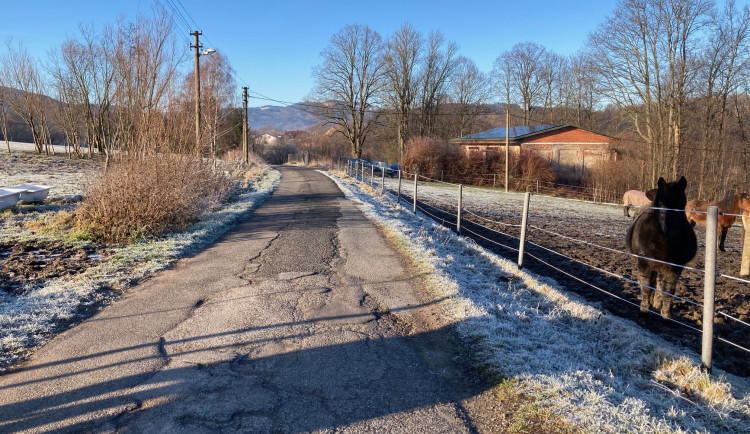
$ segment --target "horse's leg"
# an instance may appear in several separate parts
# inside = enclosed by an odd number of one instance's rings
[[[720,230],[721,230],[720,234],[719,249],[720,251],[725,252],[725,241],[729,228],[730,227],[721,227]]]
[[[659,311],[662,307],[663,297],[662,290],[663,292],[663,278],[660,272],[656,282],[656,287],[655,285],[656,290],[653,291],[652,296],[652,301],[651,305],[655,311]]]
[[[629,205],[624,205],[624,214],[626,217],[630,217],[629,212]]]
[[[653,272],[648,267],[647,262],[639,258],[638,262],[639,276],[639,281],[641,285],[641,299],[640,310],[641,314],[647,314],[653,301],[653,289],[652,291]]]
[[[656,295],[660,299],[659,304],[661,305],[656,309],[660,309],[661,316],[665,319],[671,318],[671,311],[670,313],[671,306],[675,292],[678,275],[670,270],[671,271],[666,272],[661,276],[658,288],[662,291]]]

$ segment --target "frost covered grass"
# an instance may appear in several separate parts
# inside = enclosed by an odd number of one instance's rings
[[[711,377],[701,372],[697,355],[676,347],[627,320],[613,316],[561,291],[554,280],[519,270],[515,264],[492,253],[426,218],[415,216],[408,210],[396,206],[393,197],[366,192],[350,179],[330,175],[349,198],[360,203],[366,214],[385,228],[420,266],[430,271],[429,286],[452,300],[444,305],[447,314],[458,323],[464,337],[476,343],[482,365],[496,370],[499,375],[512,381],[516,393],[532,398],[537,405],[534,409],[556,419],[561,418],[585,432],[748,432],[750,424],[750,385],[747,379],[724,375]]]
[[[23,357],[30,349],[43,343],[51,337],[53,333],[73,322],[80,320],[91,308],[116,296],[120,291],[135,282],[170,266],[179,258],[193,254],[214,241],[260,204],[274,191],[280,179],[280,172],[271,170],[241,190],[230,203],[207,215],[203,219],[182,231],[165,235],[157,239],[125,246],[106,248],[106,258],[101,264],[73,277],[69,276],[46,281],[43,287],[31,290],[21,295],[10,295],[0,291],[0,372],[11,363]],[[61,235],[34,233],[29,222],[52,218],[43,208],[1,217],[12,222],[0,228],[0,235],[10,240],[21,241],[32,239],[43,240],[60,239]]]

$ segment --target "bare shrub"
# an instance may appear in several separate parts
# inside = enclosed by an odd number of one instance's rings
[[[499,157],[493,155],[486,158],[482,155],[478,153],[463,154],[462,153],[455,157],[454,163],[451,167],[451,172],[455,172],[455,179],[451,178],[451,182],[453,182],[476,185],[491,185],[493,181],[490,177],[484,178],[484,174],[492,173],[495,166],[499,166],[501,161]]]
[[[511,159],[511,164],[513,168],[512,172],[515,179],[514,181],[516,190],[530,190],[532,187],[530,183],[538,181],[545,183],[554,183],[556,175],[554,168],[551,162],[547,159],[541,156],[531,152],[522,152],[520,156],[516,159]]]
[[[75,213],[74,231],[90,233],[95,239],[109,243],[128,243],[144,238],[157,236],[165,232],[182,229],[199,219],[202,214],[216,208],[231,191],[232,180],[223,173],[214,173],[211,165],[190,157],[173,155],[175,156],[145,157],[120,161],[95,179],[88,188],[81,205]]]
[[[649,185],[642,186],[638,185],[638,168],[631,163],[620,161],[605,161],[598,164],[584,174],[582,184],[586,187],[597,190],[599,198],[596,199],[611,202],[619,202],[622,198],[623,193],[630,189],[638,189],[647,190],[654,187]]]
[[[409,140],[407,144],[408,150],[402,162],[403,169],[410,172],[419,171],[420,174],[429,177],[438,178],[441,176],[441,172],[448,173],[453,165],[454,161],[459,152],[447,142],[438,138],[430,137],[416,137]]]

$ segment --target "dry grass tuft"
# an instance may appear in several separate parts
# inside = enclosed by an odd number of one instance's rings
[[[692,402],[701,401],[711,406],[721,407],[732,400],[731,385],[720,378],[712,379],[709,373],[703,371],[688,358],[684,356],[680,357],[671,357],[663,356],[658,358],[656,368],[654,372],[654,378],[660,383],[667,386],[675,393]]]
[[[569,422],[561,415],[553,413],[551,408],[540,404],[538,400],[521,391],[517,379],[503,381],[492,390],[494,397],[506,412],[497,422],[497,431],[512,433],[575,433],[583,431]]]
[[[89,185],[83,201],[75,213],[73,232],[90,234],[94,239],[107,243],[129,243],[145,238],[157,236],[165,232],[183,229],[199,219],[201,215],[218,207],[230,192],[233,184],[230,177],[220,170],[214,173],[212,165],[190,157],[174,155],[145,157],[138,159],[127,159],[112,166]]]

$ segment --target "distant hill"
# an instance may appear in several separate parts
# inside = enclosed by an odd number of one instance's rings
[[[272,127],[283,131],[290,130],[304,130],[322,122],[310,112],[310,108],[305,107],[305,103],[299,103],[288,106],[276,106],[270,105],[259,107],[248,107],[248,116],[251,129],[258,129],[266,127]]]

